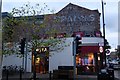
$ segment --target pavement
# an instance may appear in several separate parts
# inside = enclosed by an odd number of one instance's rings
[[[7,76],[3,76],[3,79],[1,80],[35,80],[31,78],[34,76],[33,75],[32,73],[27,73],[25,74],[26,73],[22,74],[22,78],[20,79],[20,75],[19,74],[13,75],[8,76],[8,79],[5,77]],[[76,79],[74,80],[97,80],[97,75],[76,75]],[[50,74],[41,74],[37,73],[36,76],[37,80],[50,80],[49,75]],[[65,80],[63,79],[50,79],[53,80]],[[120,79],[115,78],[115,80],[120,80]]]

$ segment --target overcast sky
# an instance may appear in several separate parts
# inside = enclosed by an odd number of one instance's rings
[[[107,39],[109,43],[112,48],[116,48],[118,44],[118,1],[120,0],[103,0],[106,4],[105,6],[104,4],[105,22],[106,35],[106,39]],[[66,0],[68,1],[62,0],[35,0],[37,4],[38,3],[43,5],[45,2],[51,10],[55,10],[55,12],[57,12],[67,5],[67,4],[72,3],[80,6],[83,7],[93,10],[98,9],[100,13],[102,13],[101,10],[102,12],[101,5],[102,7],[101,0],[96,1],[98,0]],[[36,3],[32,1],[34,0],[3,0],[2,7],[2,12],[9,12],[13,9],[12,8],[16,7],[15,8],[21,7],[21,6],[29,1],[32,4]],[[103,31],[102,28],[102,14],[101,17],[101,31]]]

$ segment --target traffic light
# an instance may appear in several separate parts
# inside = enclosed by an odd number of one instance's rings
[[[19,53],[24,54],[24,50],[26,38],[22,38],[24,39],[21,39],[20,46],[19,45],[20,51],[21,52]]]
[[[76,54],[82,53],[81,52],[81,38],[77,36],[76,39]]]

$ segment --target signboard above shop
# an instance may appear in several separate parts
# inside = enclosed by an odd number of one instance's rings
[[[84,36],[84,33],[79,31],[77,32],[73,32],[73,35],[71,36],[76,37],[80,37],[80,38]]]
[[[100,37],[82,37],[82,43],[97,43],[99,45],[103,45],[104,41],[104,39]]]

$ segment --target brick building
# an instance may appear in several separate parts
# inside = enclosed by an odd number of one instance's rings
[[[48,23],[47,27],[49,27],[46,29],[50,29],[48,28],[59,30],[58,34],[59,33],[61,33],[61,32],[65,33],[70,36],[75,32],[81,31],[82,32],[86,35],[84,36],[95,36],[95,32],[99,32],[100,30],[100,12],[99,14],[98,10],[91,10],[81,7],[80,6],[69,3],[67,6],[62,9],[57,13],[53,15],[49,15],[48,14],[47,19],[48,17],[53,20],[51,21],[46,22]],[[54,23],[54,20],[58,20],[58,22],[56,23]]]
[[[70,36],[74,37],[77,36],[81,37],[81,43],[82,43],[79,49],[82,51],[80,53],[76,53],[76,62],[77,72],[78,74],[95,73],[98,71],[103,63],[102,56],[103,58],[103,54],[99,51],[99,49],[101,45],[99,44],[103,44],[103,40],[102,35],[100,29],[100,12],[99,14],[98,10],[92,10],[81,7],[70,3],[62,9],[57,13],[52,15],[52,14],[47,16],[46,18],[52,19],[52,21],[48,21],[47,24],[47,29],[51,29],[60,30],[56,33],[61,33],[61,32],[66,34],[66,35],[70,37]],[[54,23],[54,20],[58,20],[58,22],[56,23]],[[50,70],[52,70],[57,68],[54,68]],[[55,60],[55,56],[54,59],[52,58],[54,60]],[[56,65],[54,64],[53,64],[51,65]],[[59,59],[58,62],[59,64]],[[64,64],[63,66],[65,66]],[[62,58],[62,55],[61,56]]]
[[[46,26],[45,28],[41,29],[39,34],[34,33],[33,28],[30,29],[26,28],[29,34],[28,35],[28,39],[32,39],[31,38],[30,34],[35,34],[40,36],[38,37],[45,37],[49,36],[47,32],[51,31],[49,30],[53,30],[56,32],[51,34],[54,37],[62,37],[66,36],[68,37],[66,43],[68,42],[72,43],[73,41],[73,37],[78,36],[81,38],[81,53],[76,55],[76,66],[78,74],[91,73],[96,73],[103,60],[101,60],[104,54],[100,53],[99,48],[102,45],[98,45],[104,43],[100,29],[100,12],[99,14],[98,10],[92,10],[70,3],[69,4],[59,11],[58,13],[45,15],[37,15],[35,16],[37,20],[36,23],[37,24],[43,23],[43,21],[45,22]],[[49,65],[47,65],[49,69],[45,69],[47,70],[52,71],[55,69],[58,69],[59,66],[73,66],[73,52],[72,54],[73,47],[72,49],[73,45],[71,43],[70,46],[66,48],[61,52],[57,55],[53,55],[53,56],[49,58]],[[22,35],[20,36],[25,37],[25,32],[22,32],[22,30],[19,26],[16,30],[14,37],[18,41],[19,39],[17,35]],[[33,59],[32,60],[28,60],[28,64],[27,64],[29,68],[27,68],[29,72],[31,72],[33,67],[32,61]],[[39,64],[41,60],[39,57],[36,62],[36,64]],[[40,70],[40,66],[41,65],[37,66],[38,70]],[[32,58],[33,58],[31,53],[31,55],[28,56]],[[29,20],[30,24],[32,21],[33,20]],[[5,61],[4,59],[4,65],[6,65]],[[15,17],[15,18],[19,19],[19,17]],[[38,71],[36,72],[40,72],[42,71]],[[10,59],[10,58],[11,57],[7,58]],[[65,57],[68,56],[67,58]],[[16,64],[18,63],[17,61]],[[31,17],[30,15],[29,17]],[[18,30],[19,28],[19,32]],[[56,53],[58,53],[57,51]],[[20,59],[19,61],[21,61]],[[72,38],[69,38],[70,37]]]

